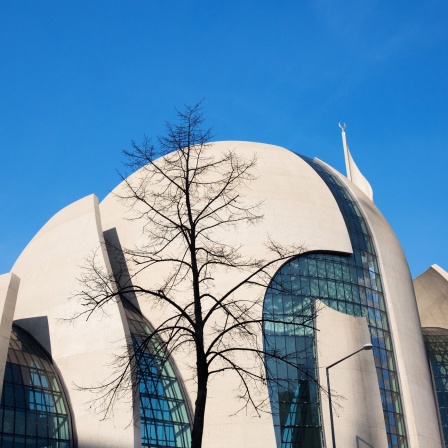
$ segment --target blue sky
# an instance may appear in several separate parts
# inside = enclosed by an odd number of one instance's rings
[[[63,206],[94,192],[101,200],[120,181],[115,170],[121,168],[121,150],[129,148],[129,141],[163,132],[163,122],[176,118],[174,108],[205,98],[205,115],[218,140],[249,140],[279,145],[306,155],[319,157],[340,171],[345,172],[338,121],[347,123],[347,139],[355,161],[374,189],[375,201],[397,234],[407,256],[414,277],[435,262],[448,271],[448,180],[448,1],[412,1],[246,0],[134,1],[2,0],[0,4],[0,141],[1,148],[0,205],[0,273],[8,272],[21,251],[46,221]]]

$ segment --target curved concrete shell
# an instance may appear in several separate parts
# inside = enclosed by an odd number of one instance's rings
[[[338,446],[363,446],[386,447],[387,441],[383,414],[375,365],[371,351],[362,351],[356,356],[350,358],[330,370],[331,380],[331,390],[333,394],[333,403],[336,402],[335,413],[335,437]],[[321,384],[325,384],[326,371],[325,367],[342,358],[358,350],[371,341],[366,318],[351,316],[336,311],[320,303],[320,311],[316,319],[317,335],[317,355],[319,363],[319,375]],[[328,395],[322,393],[322,410],[325,427],[326,446],[332,447]],[[359,403],[364,403],[368,409],[368,419],[364,412],[360,412]]]
[[[126,402],[119,403],[114,413],[114,420],[100,421],[100,416],[90,410],[91,393],[79,389],[79,387],[90,387],[98,384],[98,379],[110,376],[112,355],[125,343],[125,332],[120,311],[116,303],[109,304],[104,315],[95,315],[88,319],[81,318],[72,323],[60,321],[73,317],[79,310],[79,304],[74,300],[68,300],[79,287],[78,279],[82,274],[87,257],[99,250],[97,260],[99,264],[108,267],[108,262],[101,252],[102,234],[97,198],[91,195],[68,206],[55,215],[38,233],[24,250],[12,269],[21,279],[15,315],[16,324],[30,332],[54,359],[68,388],[69,399],[72,405],[79,447],[100,447],[108,439],[108,446],[115,447],[133,446],[135,426],[127,424],[133,419]],[[132,402],[132,396],[125,401]]]
[[[422,327],[431,327],[448,328],[448,273],[437,265],[432,265],[429,269],[413,280]]]
[[[256,178],[242,194],[249,205],[261,202],[259,211],[263,216],[263,220],[255,227],[242,227],[238,232],[240,241],[244,241],[243,249],[252,255],[257,256],[265,254],[264,244],[269,236],[274,240],[287,244],[302,244],[306,250],[331,250],[350,253],[351,247],[346,228],[338,207],[331,193],[316,173],[297,155],[281,147],[258,143],[226,141],[213,143],[213,151],[220,152],[228,150],[234,150],[236,155],[248,159],[255,156],[257,161],[255,174]],[[122,247],[132,247],[139,243],[142,236],[142,230],[139,222],[127,220],[128,210],[117,197],[125,186],[122,182],[101,202],[100,206],[103,229],[116,228]],[[128,178],[129,183],[139,176],[138,171]]]

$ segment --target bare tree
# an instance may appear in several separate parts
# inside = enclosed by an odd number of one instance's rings
[[[94,257],[82,280],[83,288],[77,296],[84,307],[80,314],[88,317],[112,300],[133,295],[163,307],[166,319],[155,327],[131,354],[118,365],[116,376],[100,386],[107,413],[123,387],[129,387],[139,350],[157,350],[157,356],[166,360],[176,351],[187,351],[194,354],[193,367],[197,384],[191,447],[201,448],[209,380],[216,374],[232,370],[240,379],[243,407],[251,406],[259,413],[262,405],[255,399],[254,392],[261,383],[266,388],[266,374],[264,362],[267,357],[282,360],[300,369],[293,357],[262,345],[262,327],[273,320],[262,312],[264,294],[277,264],[303,251],[302,246],[285,247],[272,241],[267,242],[269,257],[265,259],[243,256],[240,245],[222,242],[221,234],[241,225],[256,225],[262,218],[258,204],[246,204],[243,192],[254,179],[255,157],[244,159],[230,149],[223,153],[214,151],[210,140],[212,131],[202,129],[203,120],[200,103],[178,113],[179,123],[166,125],[167,132],[153,144],[146,139],[141,146],[133,142],[131,151],[125,151],[130,167],[138,170],[132,177],[123,177],[124,187],[117,194],[129,210],[128,218],[140,222],[145,242],[137,248],[118,248],[112,242],[108,242],[109,253],[120,253],[122,264],[115,262],[115,278],[112,284],[109,274],[97,266]],[[314,311],[290,316],[283,324],[313,326]],[[155,268],[165,272],[163,280],[144,285],[140,281],[143,272]],[[216,278],[223,274],[233,282],[217,288]],[[252,363],[241,363],[241,351],[250,356]],[[260,293],[248,297],[243,291],[256,288]]]

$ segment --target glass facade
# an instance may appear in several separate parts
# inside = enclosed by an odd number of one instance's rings
[[[325,182],[335,197],[348,230],[354,254],[348,256],[329,253],[313,253],[305,254],[285,264],[274,276],[266,294],[263,316],[285,321],[285,316],[291,318],[312,312],[312,305],[317,298],[328,306],[343,313],[366,318],[370,330],[389,447],[407,447],[406,433],[394,355],[377,258],[369,229],[356,203],[339,181],[320,165],[304,157]],[[311,329],[289,325],[264,323],[265,345],[279,347],[288,355],[295,353],[304,367],[298,374],[290,367],[286,370],[282,362],[266,361],[271,402],[274,412],[274,422],[279,448],[292,448],[309,445],[300,445],[300,433],[308,432],[313,441],[310,447],[321,447],[321,425],[319,411],[319,395],[312,384],[311,378],[316,378],[315,368],[314,333]],[[303,404],[308,410],[301,410],[296,398],[289,398],[285,401],[284,397],[296,397],[298,386],[294,381],[294,374],[301,382],[306,381],[309,392]],[[303,415],[312,413],[306,425],[295,424],[290,428],[286,422],[303,421]],[[280,385],[288,384],[289,395],[280,396]],[[287,417],[281,415],[281,407],[289,409]]]
[[[5,448],[68,448],[73,446],[71,434],[69,409],[60,381],[49,357],[35,340],[28,333],[13,325],[10,341],[3,385],[2,398],[0,406],[0,447]]]
[[[189,448],[191,443],[191,431],[189,415],[186,404],[186,400],[171,363],[162,356],[162,350],[158,344],[157,340],[147,340],[148,336],[152,334],[152,329],[148,321],[124,298],[122,301],[132,338],[137,365],[136,371],[140,400],[140,418],[142,442],[142,448],[166,448],[170,447],[183,448]]]
[[[317,376],[316,365],[314,332],[312,328],[298,325],[294,321],[303,322],[303,319],[312,318],[314,309],[313,301],[310,297],[300,296],[296,293],[299,288],[295,288],[296,278],[290,275],[298,261],[297,259],[282,267],[273,279],[266,293],[263,312],[264,324],[264,338],[265,352],[273,355],[267,356],[265,361],[268,379],[268,387],[278,448],[319,448],[323,446],[318,387],[314,380]]]
[[[434,386],[438,404],[440,420],[444,439],[444,446],[448,448],[448,330],[440,328],[423,328],[422,330],[426,349],[431,367],[434,382]]]

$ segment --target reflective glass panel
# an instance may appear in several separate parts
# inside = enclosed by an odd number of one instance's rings
[[[157,340],[153,338],[148,341],[148,337],[153,331],[149,323],[125,298],[122,301],[131,334],[137,362],[137,379],[139,387],[140,403],[140,412],[142,443],[142,448],[166,448],[170,447],[189,448],[191,443],[191,434],[190,421],[185,398],[171,362],[161,355],[161,351]]]
[[[448,448],[448,330],[440,328],[423,328],[422,330],[426,349],[431,366],[435,389],[438,405],[441,425],[446,448]]]
[[[395,361],[380,275],[373,242],[367,225],[358,206],[340,182],[323,167],[309,159],[304,158],[324,180],[336,199],[346,224],[352,244],[353,254],[349,256],[327,253],[313,253],[305,254],[287,263],[276,273],[267,291],[264,306],[264,317],[270,320],[283,320],[308,313],[312,315],[312,305],[317,298],[334,309],[347,314],[366,318],[370,331],[385,421],[389,447],[407,447],[406,435]],[[314,331],[304,327],[301,334],[297,327],[286,329],[266,322],[264,329],[265,345],[269,351],[272,346],[282,346],[278,339],[283,340],[284,354],[300,361],[303,367],[296,372],[284,368],[283,361],[266,360],[270,398],[274,414],[278,448],[295,448],[301,446],[322,447],[322,440],[319,407],[319,395],[312,380],[316,378],[316,361],[314,349]],[[299,401],[314,415],[308,419],[306,424],[300,424],[299,411]],[[300,391],[303,380],[307,382],[307,395],[301,402]],[[288,408],[288,419],[282,418],[282,401]],[[292,309],[284,308],[285,301],[295,303]],[[300,445],[305,437],[309,440],[307,445]],[[294,353],[288,350],[293,344],[296,349]],[[289,395],[281,394],[282,389],[287,389]],[[291,427],[289,422],[297,422]],[[292,338],[295,342],[286,342]]]
[[[2,398],[0,406],[0,446],[14,448],[25,447],[59,447],[68,448],[72,446],[71,439],[70,419],[67,402],[60,382],[49,357],[34,339],[28,333],[13,325],[5,371]]]

